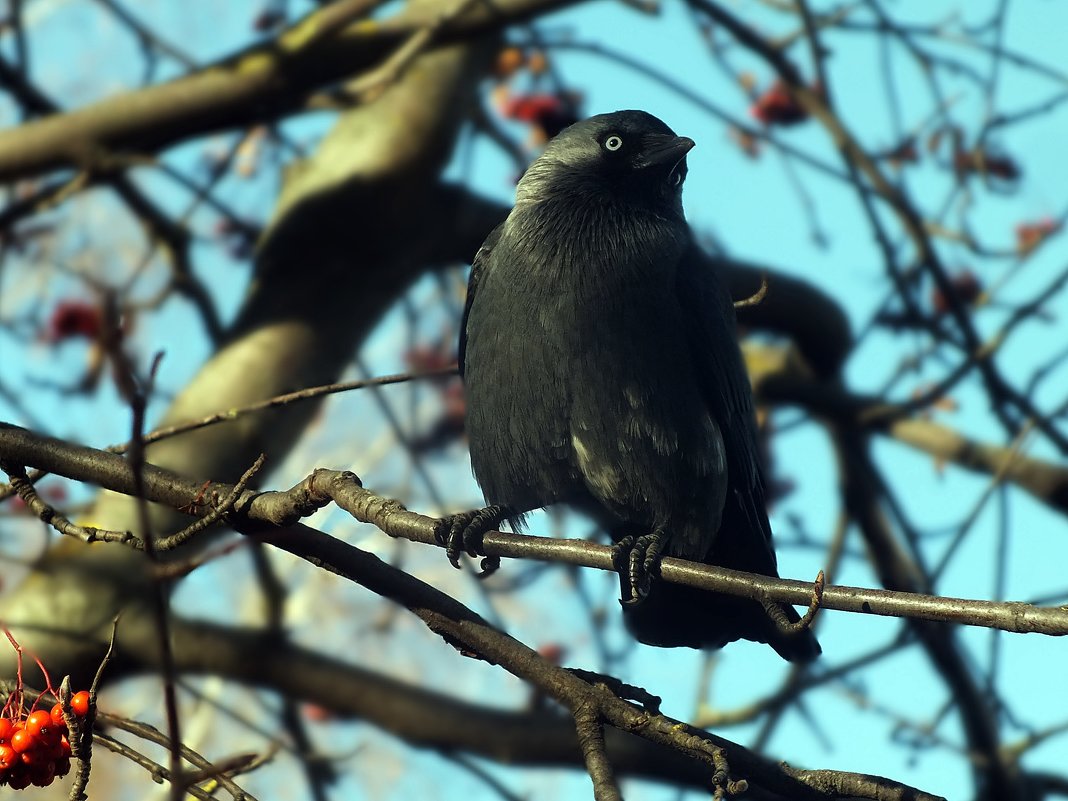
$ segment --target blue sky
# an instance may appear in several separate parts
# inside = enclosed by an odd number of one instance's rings
[[[755,161],[740,153],[723,122],[649,78],[573,48],[552,58],[566,82],[584,93],[586,113],[643,107],[695,141],[684,199],[690,221],[736,256],[806,278],[842,301],[859,331],[888,291],[878,249],[851,187],[801,166],[790,166],[768,149]],[[910,751],[891,745],[895,722],[886,713],[860,708],[850,694],[863,689],[871,703],[906,718],[927,720],[945,699],[945,687],[932,681],[923,655],[913,646],[863,673],[863,688],[835,686],[810,695],[807,710],[816,725],[791,710],[768,745],[769,752],[794,764],[883,774],[954,799],[968,796],[969,779],[963,760],[935,747]],[[362,622],[383,608],[363,591],[282,561],[283,569],[299,586],[290,610],[299,637],[351,644],[350,658],[479,700],[525,698],[525,689],[498,669],[459,659],[413,620],[398,620],[393,638],[376,638]],[[656,20],[612,2],[596,2],[556,15],[539,25],[542,37],[600,44],[644,60],[746,123],[749,100],[716,67],[684,8],[670,1]],[[78,106],[139,83],[141,63],[139,46],[90,2],[31,2],[33,77],[65,106]],[[1063,590],[1068,551],[1062,520],[1015,491],[1001,508],[995,496],[937,587],[944,594],[992,598],[1000,517],[1008,514],[1004,583],[1006,598],[1025,599]],[[370,395],[333,398],[303,444],[267,481],[280,487],[318,465],[350,467],[383,493],[400,495],[413,508],[430,511],[430,500],[391,441]],[[1012,249],[1015,223],[1064,213],[1068,168],[1061,154],[1068,105],[997,136],[996,143],[1023,164],[1024,178],[1015,193],[995,196],[974,184],[967,212],[974,231],[989,248]],[[107,382],[90,398],[68,398],[32,388],[30,380],[80,373],[87,357],[82,344],[20,346],[0,329],[0,382],[24,389],[37,419],[47,421],[51,432],[101,446],[124,439],[128,421]],[[437,755],[416,753],[360,726],[329,725],[321,733],[334,752],[359,748],[337,798],[491,798],[484,785]],[[930,458],[886,440],[875,444],[878,459],[910,518],[931,534],[923,551],[935,563],[949,540],[938,531],[957,523],[976,501],[989,479],[935,466]],[[775,438],[775,464],[797,487],[774,511],[773,526],[787,540],[794,517],[821,542],[832,532],[839,512],[834,461],[821,428],[809,422]],[[513,598],[493,597],[510,631],[532,645],[561,641],[569,647],[568,663],[597,669],[596,652],[569,574],[551,570]],[[846,122],[870,149],[891,147],[898,139],[879,75],[882,53],[868,34],[828,35],[830,82]],[[258,2],[201,3],[197,14],[185,3],[154,1],[136,7],[143,19],[202,63],[246,43]],[[141,233],[107,194],[96,190],[73,200],[61,211],[68,227],[47,259],[70,266],[95,254],[127,270],[143,246]],[[1051,689],[1062,685],[1067,646],[1058,640],[1008,635],[998,684],[1020,717],[1038,726],[1061,723],[1065,710],[1050,702]],[[144,361],[159,348],[167,351],[160,378],[164,395],[181,387],[208,354],[208,344],[183,301],[174,301],[140,320],[131,345]],[[667,714],[692,718],[702,654],[637,647],[625,663],[620,677],[663,695]],[[710,696],[717,708],[735,708],[774,688],[787,669],[768,648],[738,642],[717,656]],[[1012,259],[982,262],[956,244],[938,245],[947,266],[969,266],[989,284],[1007,275],[1003,301],[1027,300],[1065,265],[1066,246],[1055,238],[1019,270]],[[1068,6],[1047,2],[1040,7],[1011,6],[1004,41],[1037,61],[1060,63]],[[52,302],[84,291],[76,279],[18,264],[0,274],[0,315],[43,314]],[[238,306],[249,265],[227,258],[210,235],[216,218],[200,211],[192,224],[203,239],[194,250],[197,272],[211,283],[226,320]],[[894,638],[901,623],[827,612],[820,624],[827,668]],[[923,347],[922,339],[875,334],[851,355],[845,378],[855,391],[878,391],[906,352]],[[1065,321],[1027,322],[999,355],[998,366],[1018,382],[1067,340]],[[514,167],[493,145],[480,141],[448,173],[507,204],[512,198]],[[1013,112],[1049,100],[1068,88],[1068,80],[1040,79],[1003,64],[995,97],[997,110]],[[177,599],[185,608],[223,619],[244,604],[239,586],[219,588],[219,572],[209,568],[190,577]],[[513,790],[540,798],[588,798],[588,780],[576,771],[515,773],[490,766]],[[388,316],[360,356],[373,374],[402,370],[408,330],[401,310]],[[973,380],[953,392],[960,410],[935,418],[984,441],[1005,441]],[[277,172],[265,170],[250,178],[228,177],[221,187],[232,205],[253,220],[265,220],[277,191]],[[427,463],[458,509],[479,502],[462,444]],[[922,126],[932,110],[921,75],[895,50],[894,69],[905,131]],[[933,213],[950,191],[952,180],[926,157],[902,176],[921,208]],[[424,579],[444,583],[483,612],[485,599],[460,583],[439,553],[411,546],[405,563]],[[954,122],[973,132],[989,111],[971,83],[951,76],[943,86]],[[439,283],[427,278],[410,293],[420,336],[433,338],[447,322]],[[314,522],[369,549],[388,555],[395,543],[328,510]],[[812,122],[778,133],[783,140],[841,169],[827,135]],[[578,580],[609,612],[608,636],[618,646],[626,642],[615,615],[612,576],[582,574]],[[821,550],[783,548],[779,568],[784,577],[812,578],[824,563]],[[892,9],[947,21],[951,10],[966,6],[968,23],[988,17],[993,3],[939,2]],[[188,198],[165,178],[146,168],[136,178],[161,202],[178,213]],[[186,169],[230,139],[224,134],[173,148],[164,158]],[[288,136],[311,147],[331,123],[328,115],[311,115],[282,125]],[[1062,771],[1067,748],[1063,737],[1034,750],[1026,764]],[[757,2],[730,5],[771,34],[791,30]],[[869,587],[877,583],[865,561],[847,558],[836,580]],[[772,79],[766,67],[735,47],[729,57],[763,87]],[[979,665],[988,659],[989,631],[960,631]],[[811,199],[824,243],[815,242],[802,197],[790,186],[791,169]],[[897,389],[899,399],[942,374],[943,364],[908,377]],[[993,307],[976,314],[977,328],[988,336],[1004,322],[1006,310]],[[1064,371],[1048,380],[1038,400],[1051,404],[1068,392]],[[433,392],[419,389],[415,419],[424,423],[435,413]],[[164,271],[156,269],[136,286],[142,298],[152,296]],[[272,787],[278,780],[269,771],[248,781],[253,793]],[[758,725],[720,730],[743,743],[756,736]],[[982,72],[989,62],[962,48],[954,54]],[[156,79],[181,73],[180,65],[162,58]],[[677,798],[675,791],[649,788],[640,798]],[[29,423],[21,418],[0,399],[0,419]],[[949,722],[938,733],[959,744],[958,728]],[[541,517],[530,530],[549,534],[555,524]],[[810,76],[805,48],[789,52]],[[10,109],[0,104],[0,125],[14,124]],[[323,605],[337,613],[315,630]],[[13,548],[0,519],[0,548]],[[567,534],[584,535],[585,526],[571,520]],[[1053,459],[1053,451],[1037,445],[1031,453]],[[131,693],[110,703],[134,706]],[[231,733],[230,749],[240,748],[241,734]],[[854,532],[847,544],[862,547]]]

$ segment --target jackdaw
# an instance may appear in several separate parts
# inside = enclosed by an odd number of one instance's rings
[[[684,221],[681,192],[693,139],[677,136],[664,122],[643,111],[621,111],[580,120],[557,135],[519,180],[513,211],[489,236],[473,261],[460,336],[459,364],[467,399],[466,421],[473,469],[489,507],[448,517],[439,531],[454,565],[462,550],[477,556],[484,533],[506,520],[520,527],[525,513],[562,501],[594,515],[615,540],[625,623],[637,640],[651,645],[717,648],[740,637],[770,644],[785,660],[808,661],[821,652],[811,630],[790,631],[782,624],[800,619],[794,609],[651,580],[662,554],[777,577],[749,382],[737,342],[732,300]]]

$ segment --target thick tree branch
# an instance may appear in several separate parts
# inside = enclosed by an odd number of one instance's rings
[[[833,298],[814,285],[781,271],[744,261],[719,257],[708,257],[715,268],[722,272],[735,300],[753,295],[764,277],[769,281],[767,295],[760,303],[737,310],[739,325],[790,336],[810,367],[821,378],[830,379],[838,375],[853,346],[853,339],[849,320],[841,305]]]
[[[851,393],[839,383],[815,380],[790,359],[789,353],[765,348],[760,351],[759,365],[750,364],[755,393],[760,401],[775,405],[795,405],[824,420],[856,427],[886,436],[932,456],[972,471],[994,476],[1019,487],[1054,510],[1068,515],[1068,467],[1021,454],[1011,447],[979,442],[936,422],[912,416],[910,405],[889,403],[884,398]]]
[[[318,32],[334,15],[330,5],[304,18],[270,42],[253,47],[170,82],[123,93],[79,109],[0,132],[0,183],[63,167],[95,171],[125,166],[131,157],[153,154],[188,138],[268,120],[298,109],[309,92],[376,66],[416,31],[435,25],[442,8],[438,3],[416,4],[388,19],[369,26],[356,22],[324,36]],[[442,45],[469,39],[565,5],[576,0],[496,0],[492,3],[474,3],[440,31],[434,40]]]
[[[183,673],[204,673],[259,686],[332,710],[335,714],[363,719],[417,746],[466,752],[511,765],[582,767],[584,762],[573,720],[553,708],[534,711],[519,711],[463,701],[288,643],[250,631],[179,619],[174,626],[176,665]],[[658,780],[680,786],[707,789],[711,773],[706,765],[672,748],[610,726],[604,732],[608,758],[620,775]],[[409,584],[411,579],[363,552],[303,527],[298,534],[279,532],[302,557],[347,572],[364,585],[379,580],[398,581],[419,593],[417,606],[433,603],[436,597],[451,611],[455,602],[427,585]],[[783,783],[773,777],[766,786],[753,779],[747,798],[770,800],[838,798],[833,794],[813,794],[804,787],[825,773],[777,765],[729,741],[700,732],[725,751],[735,774],[763,778],[789,773],[795,781]],[[120,634],[119,667],[123,676],[154,669],[158,660],[148,615],[134,613],[124,619]],[[883,796],[862,794],[858,797],[914,799],[934,798],[885,779],[829,771],[852,782],[879,786]],[[406,589],[391,589],[388,598],[402,593],[413,602]]]

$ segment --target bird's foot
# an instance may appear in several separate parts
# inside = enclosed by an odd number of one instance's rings
[[[638,537],[627,536],[613,547],[613,564],[620,577],[621,603],[625,606],[635,606],[643,602],[648,595],[653,581],[659,574],[661,556],[668,540],[667,534],[661,529],[656,529],[652,533]]]
[[[495,505],[460,513],[442,518],[439,522],[435,535],[438,542],[445,546],[448,558],[452,565],[458,569],[460,553],[466,553],[472,557],[484,556],[481,563],[480,577],[489,575],[500,566],[500,558],[486,556],[482,553],[484,533],[496,529],[504,519],[516,516],[516,512],[512,507],[504,505]]]

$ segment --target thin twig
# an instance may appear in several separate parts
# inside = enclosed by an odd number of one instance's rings
[[[769,288],[769,284],[767,274],[761,274],[761,283],[757,291],[749,297],[732,302],[735,309],[752,307],[760,304],[766,298]]]
[[[180,531],[167,537],[156,539],[155,548],[157,552],[172,550],[184,544],[201,532],[216,524],[230,511],[253,477],[262,467],[267,456],[261,453],[250,468],[241,476],[237,483],[232,486],[224,499],[212,507],[208,513]]]

